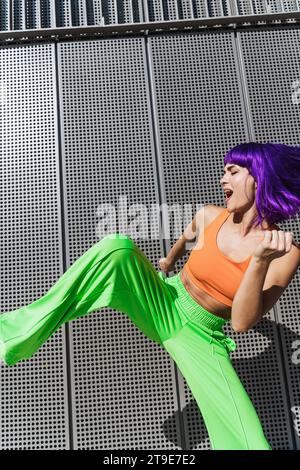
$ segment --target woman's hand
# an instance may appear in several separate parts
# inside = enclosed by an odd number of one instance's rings
[[[165,257],[164,257],[160,259],[159,262],[160,269],[165,273],[169,272],[174,270],[174,264],[168,262],[168,259]]]
[[[285,232],[281,230],[266,230],[265,232],[263,241],[257,247],[252,256],[257,259],[269,262],[276,258],[281,257],[287,253],[291,250],[292,242],[294,240],[293,236],[293,232]]]

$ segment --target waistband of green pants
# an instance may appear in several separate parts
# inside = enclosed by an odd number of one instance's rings
[[[188,292],[184,286],[180,278],[180,272],[175,275],[171,277],[165,278],[165,280],[168,284],[173,285],[176,289],[178,293],[178,300],[183,309],[188,321],[192,321],[213,330],[222,330],[223,325],[228,321],[208,311],[194,300]]]

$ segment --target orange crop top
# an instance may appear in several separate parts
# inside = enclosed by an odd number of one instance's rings
[[[236,262],[222,253],[217,246],[217,235],[220,228],[230,214],[226,208],[204,229],[204,233],[200,236],[202,248],[197,248],[198,242],[192,250],[188,259],[184,266],[192,283],[209,294],[214,298],[227,305],[232,306],[234,296],[241,282],[243,275],[249,264],[252,255],[242,262]],[[274,229],[279,229],[274,223]]]

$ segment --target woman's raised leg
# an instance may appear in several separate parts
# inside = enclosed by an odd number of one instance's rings
[[[147,337],[161,345],[166,338],[171,336],[181,328],[185,322],[178,313],[174,302],[177,295],[176,290],[165,282],[163,273],[157,272],[148,259],[130,237],[119,233],[114,233],[106,236],[96,243],[74,262],[70,267],[56,282],[46,294],[30,304],[10,312],[6,312],[0,315],[0,357],[6,365],[13,365],[21,360],[30,358],[49,337],[53,335],[62,324],[104,307],[110,307],[118,310],[128,315],[135,325],[140,328]]]

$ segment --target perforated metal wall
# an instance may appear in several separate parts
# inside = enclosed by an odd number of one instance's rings
[[[65,164],[64,189],[68,244],[71,262],[103,235],[95,233],[98,225],[97,206],[106,202],[116,208],[120,205],[120,196],[125,197],[127,206],[142,203],[148,206],[159,202],[153,143],[153,133],[144,39],[136,39],[83,42],[59,45],[61,113],[64,145],[63,160]],[[173,381],[172,362],[164,350],[146,338],[125,316],[103,308],[100,312],[71,323],[72,387],[73,415],[75,446],[79,448],[174,448],[176,444],[176,396],[171,393]],[[157,269],[162,249],[160,240],[140,240],[139,245]],[[149,224],[142,213],[142,226]]]
[[[117,207],[120,195],[127,195],[127,204],[183,203],[224,205],[223,193],[219,184],[225,151],[242,141],[263,139],[299,144],[299,108],[292,99],[292,82],[299,78],[298,48],[299,28],[283,27],[279,30],[225,31],[157,36],[146,39],[136,37],[41,45],[5,46],[0,49],[2,95],[3,151],[1,157],[1,172],[6,189],[1,242],[3,254],[1,308],[4,312],[33,301],[47,291],[63,271],[100,238],[98,205],[107,202]],[[2,391],[2,448],[149,449],[210,449],[210,443],[200,412],[183,377],[165,351],[145,337],[125,315],[110,309],[103,309],[62,326],[33,358],[10,368],[0,368]],[[231,354],[234,365],[256,408],[273,449],[299,449],[299,428],[294,417],[299,409],[299,367],[292,357],[299,332],[299,271],[288,289],[264,321],[245,334],[235,333],[228,324],[224,329],[238,344],[238,350]],[[156,268],[165,248],[160,241],[139,239],[137,243]],[[292,229],[299,240],[299,221],[294,219],[285,229]],[[183,266],[186,257],[177,263],[177,271]]]
[[[59,177],[57,104],[55,62],[55,47],[52,43],[47,45],[15,46],[0,49],[0,134],[1,212],[1,312],[10,311],[32,302],[47,292],[64,271],[62,256],[63,243],[61,230],[60,189]],[[0,367],[1,382],[1,448],[26,449],[69,448],[69,426],[64,328],[60,328],[30,361],[24,361],[13,367]]]
[[[0,0],[0,31],[35,29],[71,26],[125,24],[176,20],[202,18],[217,18],[229,16],[236,16],[296,12],[300,10],[300,0],[117,0]],[[293,22],[294,18],[286,21]]]
[[[168,204],[196,204],[215,203],[224,206],[223,193],[218,183],[223,167],[222,156],[230,146],[247,140],[247,127],[241,91],[238,78],[238,65],[234,53],[234,33],[219,32],[215,34],[207,34],[176,35],[149,39],[150,49],[152,58],[159,133],[159,144],[163,169],[165,198]],[[185,381],[180,373],[181,410],[183,414],[187,446],[194,449],[209,449],[210,445],[205,427],[197,406]],[[183,267],[183,261],[178,261],[178,271]],[[187,255],[182,259],[187,261]]]

